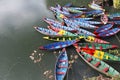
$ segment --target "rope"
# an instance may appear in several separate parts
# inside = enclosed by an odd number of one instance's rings
[[[118,36],[116,34],[115,36],[119,42],[120,44],[120,40]]]

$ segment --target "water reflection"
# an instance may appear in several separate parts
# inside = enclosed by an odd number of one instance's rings
[[[50,14],[47,7],[46,6],[46,0],[28,0],[30,1],[22,0],[4,0],[0,1],[0,23],[1,21],[0,26],[0,33],[4,33],[3,32],[10,29],[12,27],[16,29],[18,29],[27,25],[28,23],[29,25],[32,21],[32,23],[36,21],[36,19],[40,18],[46,15],[49,16],[50,16]],[[10,28],[8,28],[9,26]]]

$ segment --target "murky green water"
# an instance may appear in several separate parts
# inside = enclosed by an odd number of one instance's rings
[[[28,1],[20,0],[3,0],[5,1],[0,1],[1,6],[0,7],[0,52],[0,80],[51,80],[42,74],[47,70],[52,70],[52,75],[54,72],[54,66],[56,58],[52,51],[40,51],[36,49],[41,45],[48,44],[46,43],[51,43],[51,41],[43,40],[42,37],[43,35],[34,30],[33,26],[41,26],[46,27],[47,25],[46,23],[42,21],[42,18],[45,17],[53,17],[53,15],[51,11],[49,9],[50,6],[54,6],[56,2],[62,5],[63,5],[69,2],[71,2],[75,5],[79,6],[83,6],[83,4],[87,4],[87,2],[88,0],[63,0],[46,0],[48,1],[42,0],[29,0],[29,3]],[[77,62],[73,64],[73,67],[68,72],[67,80],[82,80],[83,76],[85,76],[89,77],[94,75],[98,75],[98,73],[89,67],[87,65],[82,59],[77,59]],[[41,62],[35,64],[29,57],[33,51],[33,50],[37,50],[37,53],[43,53],[44,55],[42,58]],[[116,40],[114,36],[113,39],[112,43],[118,44],[117,39]],[[75,51],[70,51],[69,47],[68,50],[68,54],[73,54],[74,52]],[[111,41],[111,37],[106,40]],[[119,38],[120,36],[120,35],[118,36]]]

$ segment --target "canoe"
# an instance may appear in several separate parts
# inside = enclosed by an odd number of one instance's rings
[[[80,40],[68,40],[64,42],[57,42],[46,45],[42,46],[39,47],[40,50],[54,50],[67,47],[70,46],[75,43],[79,41]]]
[[[93,19],[94,18],[71,18],[69,19],[80,21],[85,21]]]
[[[43,18],[44,21],[49,24],[58,23],[56,24],[64,25],[56,20],[49,18]]]
[[[83,11],[80,11],[80,10],[68,7],[67,10],[72,13],[83,13]]]
[[[110,21],[117,25],[120,25],[120,20],[118,21]]]
[[[75,23],[74,22],[72,19],[68,19],[66,18],[64,19],[63,19],[65,23],[68,27],[72,27],[73,28],[72,26],[77,27],[78,29],[79,25]]]
[[[77,30],[77,34],[80,35],[82,34],[90,36],[97,36],[95,34],[87,30],[80,28],[74,28]]]
[[[108,16],[105,14],[101,15],[101,18],[100,19],[103,24],[107,24],[108,22]]]
[[[106,49],[113,49],[119,47],[116,45],[105,44],[99,43],[78,43],[78,46],[82,48],[97,49],[101,50]]]
[[[42,37],[45,39],[55,41],[62,41],[60,42],[64,41],[62,42],[69,40],[79,40],[83,38],[83,36],[79,36],[71,37],[55,37],[45,36],[47,37]]]
[[[81,49],[81,53],[84,52],[87,54],[88,54],[95,57],[96,58],[101,59],[99,60],[103,60],[116,61],[120,61],[120,57],[113,55],[109,53],[97,50],[88,48],[79,48]]]
[[[70,18],[74,21],[75,19],[76,21],[85,23],[92,24],[104,24],[102,22],[94,21],[87,21],[93,18]]]
[[[68,8],[76,10],[87,10],[87,8],[83,7],[68,7]]]
[[[65,24],[70,27],[78,31],[78,34],[84,33],[82,34],[93,36],[97,36],[95,34],[91,32],[81,28],[79,28],[79,25],[73,22],[71,21],[73,20],[64,19]]]
[[[58,12],[56,12],[55,15],[56,18],[59,22],[64,23],[63,17],[64,18],[66,17],[62,14]]]
[[[98,34],[97,36],[100,37],[104,37],[111,36],[117,34],[120,30],[120,28],[114,28],[110,30],[108,30],[106,31]]]
[[[65,75],[66,75],[68,68],[68,58],[65,48],[63,48],[56,61],[55,68],[55,72],[54,70],[55,74],[55,80],[64,80]]]
[[[102,22],[94,21],[82,21],[80,22],[91,24],[91,25],[94,24],[104,24]]]
[[[92,17],[96,16],[100,16],[104,14],[105,13],[101,10],[91,10],[93,11],[89,11],[85,13],[85,16],[87,17],[94,16]]]
[[[96,38],[92,36],[88,36],[84,37],[84,40],[88,42],[95,43],[101,43],[106,44],[110,43],[110,42],[97,38]]]
[[[45,28],[39,27],[34,27],[35,29],[36,30],[42,34],[53,37],[58,36],[63,36],[61,35],[56,32]]]
[[[72,33],[68,31],[66,31],[61,29],[58,33],[59,35],[68,36],[70,37],[71,35],[71,37],[76,36],[80,36],[77,34]]]
[[[106,10],[101,7],[103,6],[100,6],[94,3],[90,3],[92,4],[88,4],[89,7],[96,10],[101,10],[105,11]]]
[[[96,34],[101,33],[110,29],[110,27],[111,29],[114,24],[112,22],[111,24],[107,24],[100,27],[93,32]]]
[[[120,73],[112,67],[103,61],[94,57],[94,56],[89,55],[91,54],[87,54],[84,52],[81,53],[79,49],[76,49],[77,52],[82,59],[90,66],[94,69],[110,77],[117,76],[115,75],[120,75]]]
[[[75,31],[76,31],[76,30],[70,27],[59,25],[61,24],[54,23],[53,24],[49,25],[55,28],[59,28],[67,31],[72,31],[70,32]]]
[[[56,32],[59,32],[60,30],[64,30],[63,29],[55,27],[51,25],[46,27],[49,27],[47,28]],[[70,32],[75,33],[78,31],[74,29],[70,30],[71,31],[67,30],[66,31]]]
[[[75,20],[73,22],[79,25],[80,27],[90,29],[95,29],[99,27],[97,26],[93,26],[95,25],[90,24],[90,21],[84,21],[80,22]],[[93,23],[92,20],[91,23]],[[96,21],[96,23],[97,23],[97,22]],[[101,24],[101,23],[100,22],[100,24]]]
[[[109,14],[108,17],[111,19],[120,19],[120,13],[111,13],[113,14]]]
[[[53,7],[49,7],[51,8],[49,9],[55,13],[59,13],[65,15],[70,15],[70,13],[66,11],[63,11],[58,8]]]

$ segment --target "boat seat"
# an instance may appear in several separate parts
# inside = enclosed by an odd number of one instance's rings
[[[69,60],[59,60],[59,62],[67,62]]]
[[[93,66],[97,67],[102,63],[100,62],[98,62]]]
[[[66,73],[64,72],[57,72],[57,74],[58,74],[62,75]]]
[[[104,47],[100,46],[100,50],[104,49],[102,48]]]
[[[106,72],[110,69],[107,67],[102,70],[105,72]]]
[[[60,68],[69,68],[66,66],[57,66]]]
[[[93,60],[92,58],[88,58],[87,61],[89,62]]]

